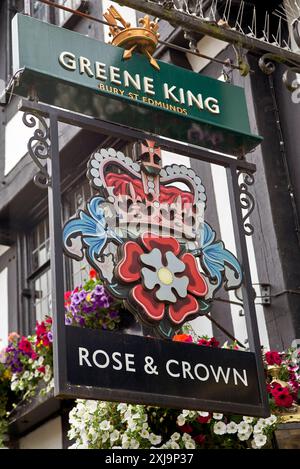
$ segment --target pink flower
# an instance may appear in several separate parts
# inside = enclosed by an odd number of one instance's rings
[[[92,269],[91,269],[89,273],[89,275],[90,279],[94,279],[92,280],[96,279],[97,275],[97,274],[96,270]]]
[[[28,339],[26,337],[22,337],[20,341],[18,346],[20,351],[21,351],[26,354],[31,354],[32,352],[32,346]]]
[[[282,391],[284,392],[278,393],[275,397],[275,404],[280,407],[284,407],[287,408],[291,407],[293,403],[293,399],[292,395],[288,392]],[[283,388],[286,389],[288,388]]]
[[[209,340],[202,338],[200,340],[199,338],[198,345],[206,346],[209,346]]]
[[[266,352],[265,357],[266,361],[268,365],[281,365],[282,361],[282,360],[279,353],[275,351],[269,351],[271,352]]]
[[[193,431],[193,427],[191,425],[187,424],[186,424],[182,426],[181,425],[180,430],[184,433],[191,433]]]
[[[198,344],[199,345],[213,347],[218,347],[220,343],[213,337],[210,340],[208,339],[203,338],[199,339]]]
[[[204,444],[206,440],[206,436],[204,434],[200,434],[195,437],[194,438],[195,442],[199,444],[199,445],[203,445]]]
[[[202,424],[206,424],[209,423],[211,419],[211,415],[209,413],[209,415],[205,417],[201,416],[198,416],[196,420],[198,420],[196,421]]]

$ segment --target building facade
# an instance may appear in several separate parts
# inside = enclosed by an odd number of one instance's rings
[[[294,339],[300,338],[300,247],[300,182],[298,130],[300,111],[296,96],[285,89],[281,79],[285,67],[279,64],[272,75],[265,75],[258,66],[258,55],[248,52],[245,56],[252,71],[244,78],[239,71],[222,64],[236,61],[236,50],[227,42],[200,33],[195,39],[199,52],[219,61],[206,59],[188,52],[188,41],[181,26],[174,27],[164,20],[159,20],[161,40],[180,47],[178,51],[161,43],[154,54],[156,58],[217,79],[226,80],[245,89],[252,133],[264,136],[262,144],[247,156],[247,160],[256,164],[257,170],[251,190],[256,206],[249,219],[254,228],[254,234],[247,239],[261,343],[265,347],[280,350],[289,347]],[[96,22],[33,0],[4,0],[0,6],[0,80],[1,109],[0,136],[0,293],[1,297],[0,320],[1,325],[0,336],[4,345],[10,330],[26,335],[33,332],[36,320],[41,320],[51,313],[51,294],[49,232],[47,192],[33,184],[33,178],[37,171],[26,146],[34,130],[24,126],[21,113],[18,109],[20,99],[12,89],[5,90],[12,76],[11,21],[16,12],[23,12],[39,19],[102,41],[108,41],[108,27]],[[60,124],[59,130],[62,202],[62,218],[64,222],[85,204],[91,193],[85,174],[87,162],[91,153],[101,146],[123,146],[122,142],[66,124]],[[210,201],[206,213],[206,220],[215,227],[218,236],[232,252],[236,252],[226,175],[223,168],[168,152],[163,152],[163,164],[174,162],[189,166],[200,176],[210,194]],[[53,401],[41,403],[39,411],[27,422],[15,422],[12,428],[19,448],[40,447],[67,447],[67,412],[70,404],[59,405]],[[212,316],[235,338],[247,346],[247,334],[242,300],[230,292],[215,300]],[[99,18],[112,2],[105,0],[62,0],[55,2]],[[89,271],[86,264],[65,259],[65,289],[72,289],[83,281]],[[227,338],[226,334],[206,318],[202,316],[191,323],[197,333],[215,337],[224,342]],[[144,13],[117,6],[133,26]],[[282,5],[291,15],[290,2],[286,1]],[[280,7],[281,2],[273,2],[272,9]]]

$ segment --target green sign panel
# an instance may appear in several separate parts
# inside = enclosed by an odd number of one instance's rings
[[[155,134],[239,156],[244,154],[258,145],[262,139],[251,134],[245,97],[243,89],[160,61],[160,71],[154,69],[145,57],[137,54],[127,61],[122,60],[124,49],[103,43],[71,31],[48,24],[24,15],[17,14],[13,20],[13,61],[14,73],[21,69],[24,70],[14,91],[22,96],[36,95],[40,101],[118,124],[146,131]]]

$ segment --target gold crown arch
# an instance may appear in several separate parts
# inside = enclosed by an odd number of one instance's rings
[[[160,68],[157,62],[152,56],[158,44],[159,33],[158,32],[158,25],[157,21],[152,21],[148,15],[138,20],[141,27],[131,27],[131,23],[127,22],[113,6],[110,6],[107,11],[103,15],[109,24],[110,35],[112,38],[111,44],[117,46],[124,48],[123,58],[127,60],[132,57],[133,52],[138,51],[145,55],[148,59],[150,63],[155,69],[159,70]],[[122,26],[117,25],[119,21]]]

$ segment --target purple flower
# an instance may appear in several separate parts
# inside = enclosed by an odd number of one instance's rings
[[[94,290],[95,295],[97,295],[101,296],[105,293],[104,288],[102,285],[96,285],[95,289]]]
[[[52,344],[53,340],[53,335],[51,331],[50,330],[47,334],[48,339]]]
[[[65,315],[65,325],[71,325],[72,324],[72,320],[69,316]]]
[[[78,295],[80,299],[80,301],[82,301],[86,299],[87,293],[85,290],[81,290],[83,291],[80,291]]]
[[[76,305],[78,305],[81,301],[81,299],[78,293],[75,293],[72,297],[71,302],[75,304]],[[72,308],[72,305],[71,306]]]
[[[109,314],[110,318],[114,319],[118,317],[119,315],[120,314],[116,311],[110,311]]]

